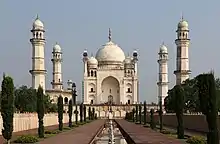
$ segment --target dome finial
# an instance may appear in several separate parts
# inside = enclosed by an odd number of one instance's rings
[[[39,19],[39,15],[37,13],[36,20]]]
[[[184,19],[183,12],[181,12],[181,19],[183,22]]]
[[[91,57],[93,57],[93,53],[91,53]]]
[[[108,35],[109,42],[110,42],[112,38],[111,35],[111,29],[109,27],[109,37]]]
[[[162,45],[165,45],[164,41],[162,41]]]

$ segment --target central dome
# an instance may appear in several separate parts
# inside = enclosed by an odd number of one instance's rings
[[[125,59],[125,55],[123,51],[119,46],[115,44],[111,41],[110,41],[106,43],[103,48],[101,48],[97,51],[96,55],[96,59],[100,62],[123,62]]]

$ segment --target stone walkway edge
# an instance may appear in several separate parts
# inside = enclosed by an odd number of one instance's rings
[[[105,121],[100,119],[92,122],[78,127],[66,132],[58,134],[58,135],[44,139],[44,140],[39,142],[38,144],[90,144],[92,140],[100,130],[100,128],[104,125]]]
[[[123,130],[126,134],[127,136],[128,134],[131,140],[127,139],[133,144],[184,144],[186,143],[182,140],[177,139],[163,134],[150,129],[151,128],[147,128],[143,127],[143,125],[134,124],[134,123],[126,121],[127,120],[116,120],[116,122],[122,130],[123,133]]]

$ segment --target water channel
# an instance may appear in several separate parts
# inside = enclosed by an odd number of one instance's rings
[[[96,144],[127,144],[127,143],[116,124],[113,120],[109,119],[110,120],[107,120],[102,131],[97,137],[95,143]]]

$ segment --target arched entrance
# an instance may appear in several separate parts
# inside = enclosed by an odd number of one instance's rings
[[[114,77],[110,76],[106,78],[102,81],[101,87],[102,91],[102,98],[101,98],[104,103],[113,104],[120,104],[120,92],[119,94],[120,90],[119,83],[117,79]]]

